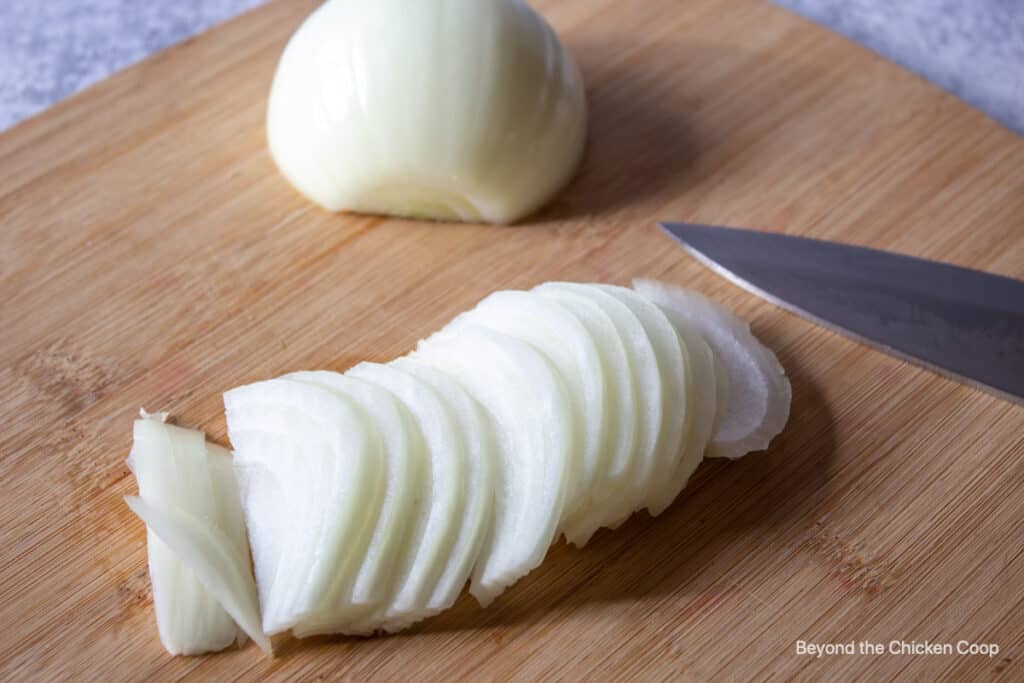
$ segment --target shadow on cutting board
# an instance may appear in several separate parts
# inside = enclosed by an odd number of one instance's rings
[[[570,46],[583,74],[587,89],[588,125],[586,148],[579,169],[570,184],[548,206],[526,220],[523,226],[599,214],[640,202],[645,198],[686,182],[687,174],[699,152],[697,140],[688,126],[685,112],[655,84],[659,76],[648,60],[618,56],[630,54],[627,36],[606,41],[578,41]]]
[[[799,128],[801,137],[822,134],[820,111],[828,105],[828,99],[803,99],[796,111],[793,102],[781,93],[817,79],[814,67],[788,59],[769,59],[752,49],[735,44],[708,44],[670,34],[646,39],[641,47],[633,35],[607,35],[570,41],[569,46],[577,60],[587,85],[588,127],[586,151],[576,176],[551,204],[524,222],[524,226],[633,210],[663,206],[702,185],[706,190],[692,196],[698,202],[714,186],[724,181],[741,188],[766,173],[782,151],[773,144],[779,130]],[[771,134],[765,134],[765,123],[772,123]]]
[[[502,641],[505,627],[585,618],[596,610],[600,619],[609,620],[608,603],[625,612],[652,597],[652,606],[643,605],[632,619],[641,619],[652,609],[666,609],[659,597],[673,596],[668,606],[682,619],[712,611],[719,595],[745,591],[754,610],[760,599],[727,575],[744,576],[747,567],[780,563],[797,551],[799,543],[773,542],[773,538],[805,538],[806,519],[828,492],[827,482],[835,448],[833,417],[822,391],[802,368],[799,358],[770,329],[754,326],[755,334],[778,353],[794,388],[791,416],[784,432],[773,441],[769,449],[736,461],[706,460],[675,503],[657,519],[638,513],[616,530],[602,530],[581,550],[560,542],[552,547],[542,565],[510,588],[484,610],[465,592],[453,608],[404,632],[383,639],[394,640],[455,631],[491,632],[491,637]],[[326,636],[284,643],[278,657],[311,648],[336,647],[342,642],[359,643],[360,639]],[[797,525],[796,533],[784,533]]]

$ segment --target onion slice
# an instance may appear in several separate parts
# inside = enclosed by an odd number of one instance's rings
[[[429,509],[429,500],[423,496],[425,469],[422,437],[409,412],[393,393],[372,383],[345,374],[323,371],[291,373],[284,378],[322,388],[362,407],[371,427],[380,434],[381,448],[378,454],[384,472],[383,495],[379,504],[370,503],[362,512],[372,529],[368,538],[357,546],[344,544],[337,551],[355,558],[357,569],[350,578],[339,584],[328,599],[308,600],[300,607],[303,615],[292,630],[299,637],[320,633],[338,633],[359,634],[366,631],[353,625],[379,610],[386,609],[390,595],[390,588],[416,518]]]
[[[678,333],[661,310],[652,303],[632,290],[615,285],[595,285],[600,289],[614,297],[627,306],[640,322],[654,352],[654,359],[661,386],[659,412],[660,419],[654,426],[651,459],[645,462],[635,481],[635,509],[663,509],[663,494],[659,491],[673,479],[678,466],[681,449],[692,422],[693,391],[687,391],[691,372],[689,354]]]
[[[497,448],[493,426],[478,402],[450,376],[434,368],[409,358],[399,358],[389,364],[419,378],[436,391],[451,412],[454,423],[454,435],[463,442],[466,469],[463,514],[455,539],[447,558],[442,558],[443,568],[433,593],[428,600],[427,608],[434,612],[439,612],[453,605],[467,581],[480,553],[492,530],[494,511],[495,461]]]
[[[199,520],[173,508],[161,509],[136,496],[126,496],[125,501],[132,510],[181,560],[196,576],[203,585],[218,601],[224,609],[257,645],[268,653],[272,652],[270,642],[261,630],[257,597],[254,583],[246,561],[239,555],[237,546],[219,529],[204,524]]]
[[[472,309],[456,317],[444,330],[457,335],[460,326],[475,325],[499,332],[531,344],[554,364],[565,383],[573,415],[574,441],[577,445],[577,461],[572,467],[579,475],[570,482],[562,521],[573,516],[592,490],[595,479],[603,478],[608,465],[606,447],[609,424],[605,402],[606,387],[604,367],[594,339],[585,326],[565,306],[532,292],[506,290],[496,292],[483,299]]]
[[[680,341],[687,351],[687,364],[686,373],[687,409],[690,415],[690,421],[686,435],[681,444],[677,465],[664,479],[651,497],[648,509],[652,515],[658,516],[675,500],[703,459],[705,451],[716,426],[716,418],[720,406],[719,397],[725,391],[719,392],[719,377],[715,367],[721,365],[708,344],[692,324],[674,310],[661,308],[679,335]]]
[[[365,555],[382,506],[386,476],[382,437],[366,406],[346,396],[306,382],[281,378],[235,388],[224,395],[229,435],[235,449],[235,465],[252,549],[265,629],[269,634],[284,631],[325,611],[333,613],[351,604],[350,589]]]
[[[223,649],[235,641],[244,643],[246,632],[269,653],[270,643],[259,627],[259,616],[238,492],[227,450],[206,442],[202,432],[166,424],[167,413],[148,414],[142,410],[142,417],[133,424],[133,447],[127,463],[138,481],[140,495],[125,498],[130,508],[146,523],[149,566],[161,643],[172,654],[196,654]],[[215,538],[216,553],[204,555],[197,538]]]
[[[665,308],[674,310],[687,319],[704,337],[724,366],[728,377],[728,404],[706,453],[708,457],[738,458],[749,452],[767,448],[770,442],[782,429],[788,419],[791,399],[791,386],[775,354],[759,342],[752,334],[748,323],[698,293],[652,280],[638,279],[632,284],[641,295]]]
[[[450,375],[484,406],[497,428],[498,457],[494,533],[477,562],[470,591],[485,606],[510,585],[541,563],[558,529],[570,482],[574,476],[572,412],[564,383],[550,360],[526,342],[477,326],[463,326],[456,333],[443,331],[421,342],[412,357]]]
[[[424,489],[420,497],[425,503],[423,512],[414,520],[415,532],[406,542],[406,551],[400,564],[392,595],[377,627],[394,632],[439,611],[428,604],[443,571],[462,522],[466,497],[466,450],[464,440],[453,414],[438,392],[415,375],[393,366],[366,362],[353,367],[346,374],[381,386],[395,394],[409,410],[423,436],[425,458]]]
[[[563,521],[563,532],[567,540],[581,548],[601,526],[630,512],[628,502],[621,505],[621,512],[608,513],[609,506],[624,499],[623,492],[628,489],[632,463],[638,446],[637,422],[640,411],[630,355],[622,339],[634,323],[639,331],[639,323],[626,307],[607,294],[587,285],[565,282],[548,282],[533,289],[535,294],[560,304],[581,322],[593,338],[605,375],[604,401],[607,424],[600,458],[605,464],[596,474],[586,498],[571,517]]]

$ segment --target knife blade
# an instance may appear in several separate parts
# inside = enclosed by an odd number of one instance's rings
[[[661,227],[694,257],[745,289],[810,320],[886,352],[1017,403],[1024,403],[1024,282],[958,266],[863,247],[787,235],[687,223],[661,223]]]

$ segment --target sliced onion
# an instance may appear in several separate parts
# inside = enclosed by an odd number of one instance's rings
[[[487,604],[507,587],[540,564],[557,531],[570,481],[574,476],[572,413],[564,383],[549,360],[528,343],[484,328],[465,326],[456,333],[439,333],[421,343],[412,357],[448,373],[484,406],[497,428],[498,457],[494,533],[477,562],[470,591],[483,604]]]
[[[751,334],[749,324],[696,292],[650,280],[636,280],[633,285],[640,294],[666,308],[674,309],[688,320],[704,337],[724,366],[728,377],[728,406],[722,413],[718,427],[707,451],[709,457],[739,458],[749,452],[767,448],[771,439],[780,432],[788,419],[791,396],[790,384],[776,356]]]
[[[492,530],[494,510],[495,463],[497,447],[493,427],[479,403],[454,380],[446,374],[411,358],[398,358],[391,365],[416,377],[433,388],[449,409],[455,422],[453,436],[460,438],[463,443],[466,469],[463,514],[456,537],[447,558],[441,558],[444,565],[434,591],[426,604],[429,611],[438,612],[452,606],[465,585],[475,563]]]
[[[608,466],[608,450],[602,447],[608,442],[609,420],[606,411],[606,385],[604,367],[594,339],[584,325],[568,310],[558,303],[531,292],[517,291],[499,291],[488,296],[470,310],[460,315],[444,329],[456,335],[461,326],[474,325],[490,329],[529,343],[546,356],[554,365],[565,383],[573,414],[573,427],[578,461],[572,468],[580,475],[570,482],[562,521],[573,516],[592,490],[595,479],[603,478]]]
[[[399,566],[398,577],[386,608],[376,623],[371,621],[367,626],[394,632],[436,613],[438,609],[430,605],[430,599],[439,582],[459,532],[465,512],[467,463],[464,437],[451,410],[438,392],[416,375],[389,364],[362,363],[349,370],[347,374],[375,383],[394,393],[408,408],[423,435],[428,468],[424,480],[427,484],[423,499],[427,501],[426,510],[417,520],[415,536],[408,540],[408,548]]]
[[[628,490],[632,461],[638,445],[638,406],[631,361],[622,339],[631,321],[639,325],[625,306],[595,288],[575,283],[552,282],[541,285],[533,290],[537,295],[559,303],[582,323],[594,340],[605,375],[605,411],[607,423],[602,445],[603,452],[599,457],[605,464],[596,474],[585,500],[573,515],[563,521],[563,533],[572,544],[582,547],[603,524],[614,523],[619,516],[627,514],[628,502],[624,500],[624,492]],[[609,502],[622,501],[622,511],[608,515]],[[625,316],[628,322],[616,321]]]
[[[174,508],[161,509],[139,497],[126,496],[125,501],[136,515],[170,548],[246,634],[264,651],[271,652],[270,640],[261,631],[256,591],[248,564],[238,550],[238,546],[220,530]]]
[[[205,444],[201,433],[166,426],[158,416],[139,421],[131,461],[142,495],[127,502],[149,527],[150,564],[161,638],[171,652],[198,652],[223,647],[247,633],[268,648],[267,634],[291,630],[294,634],[395,632],[451,606],[468,580],[471,592],[483,606],[540,563],[559,532],[580,546],[601,526],[615,527],[639,508],[659,515],[679,495],[705,454],[734,457],[767,444],[789,416],[790,386],[776,358],[751,335],[745,323],[696,294],[650,281],[637,281],[634,288],[551,282],[529,291],[495,293],[420,344],[411,355],[388,364],[363,363],[345,372],[302,372],[226,392],[227,426],[237,454]],[[257,578],[252,580],[246,546],[247,527]]]
[[[688,352],[681,344],[678,334],[666,317],[657,307],[631,290],[622,287],[609,285],[595,285],[628,307],[640,323],[653,352],[654,368],[660,379],[660,393],[649,400],[659,400],[654,412],[661,418],[652,425],[649,458],[644,460],[634,482],[634,509],[650,508],[657,497],[657,489],[672,476],[677,466],[681,443],[688,430],[692,414],[692,392],[686,391]],[[641,392],[646,391],[646,382],[640,381]]]
[[[659,515],[675,500],[703,459],[705,450],[715,428],[717,411],[719,407],[718,375],[716,371],[716,359],[712,350],[705,340],[687,320],[671,309],[661,309],[679,334],[681,344],[687,349],[686,385],[687,406],[690,416],[688,428],[680,446],[680,451],[675,469],[666,476],[650,497],[648,509],[652,515]]]
[[[199,566],[193,552],[183,553],[182,548],[166,535],[171,532],[140,514],[147,526],[148,561],[159,633],[164,647],[172,654],[196,654],[224,649],[234,642],[245,643],[245,629],[252,629],[258,643],[269,646],[259,627],[258,606],[247,603],[247,590],[254,590],[238,494],[228,453],[220,447],[206,443],[202,432],[165,424],[167,413],[148,414],[142,411],[143,418],[135,421],[133,447],[128,462],[139,484],[140,498],[133,498],[128,504],[138,513],[136,502],[147,505],[164,517],[176,515],[196,528],[193,532],[218,535],[222,553],[234,568]]]
[[[269,634],[285,631],[328,606],[348,604],[348,591],[359,569],[377,521],[384,497],[386,471],[382,437],[364,407],[350,398],[309,383],[285,378],[242,386],[224,394],[229,435],[235,448],[235,463],[256,572],[265,629]]]

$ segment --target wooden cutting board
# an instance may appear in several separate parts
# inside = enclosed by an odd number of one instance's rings
[[[273,68],[286,39],[316,2],[279,0],[140,64],[0,136],[0,548],[0,678],[8,680],[304,679],[405,680],[846,679],[1024,679],[1024,409],[935,376],[814,326],[743,292],[693,262],[653,227],[658,218],[738,225],[849,241],[1024,277],[1024,141],[948,95],[844,40],[767,3],[741,0],[550,0],[538,2],[582,64],[592,112],[589,150],[579,176],[555,204],[519,228],[431,224],[322,213],[297,196],[276,173],[265,148],[262,117]],[[638,275],[689,284],[735,309],[780,356],[794,385],[791,423],[768,451],[735,463],[706,462],[679,501],[657,520],[639,514],[616,532],[602,532],[583,552],[558,544],[542,566],[484,611],[464,596],[453,610],[399,636],[374,639],[318,639],[289,646],[273,661],[250,648],[200,658],[170,658],[158,643],[145,564],[144,530],[121,500],[136,488],[124,464],[137,409],[165,410],[225,443],[222,390],[301,368],[344,369],[360,359],[389,360],[490,291],[559,279],[626,282]],[[796,642],[968,641],[999,644],[998,656],[797,655]]]

